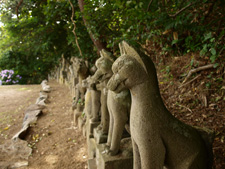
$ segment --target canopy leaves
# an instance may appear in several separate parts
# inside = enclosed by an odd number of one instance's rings
[[[49,69],[55,66],[63,53],[67,57],[75,56],[82,57],[92,62],[98,57],[98,44],[94,43],[99,40],[107,49],[117,55],[118,51],[118,43],[122,40],[128,40],[131,44],[135,42],[144,46],[149,54],[159,57],[169,54],[180,55],[190,52],[200,52],[201,56],[209,56],[209,61],[214,63],[218,61],[224,51],[224,43],[225,5],[222,0],[196,0],[186,0],[182,1],[174,0],[132,0],[128,1],[112,0],[71,0],[74,10],[73,18],[74,24],[71,19],[72,13],[72,7],[68,0],[43,0],[39,1],[29,0],[15,0],[11,1],[1,0],[1,22],[5,24],[0,31],[0,69],[10,67],[11,63],[6,66],[4,62],[8,59],[13,60],[14,69],[20,71],[24,70],[24,75],[37,79],[42,78],[47,75]],[[75,34],[72,32],[75,24],[76,27]],[[83,5],[81,10],[79,3]]]

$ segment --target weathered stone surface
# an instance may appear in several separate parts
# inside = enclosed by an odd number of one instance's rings
[[[108,134],[109,126],[109,113],[107,105],[107,100],[108,90],[106,87],[106,85],[108,81],[112,75],[112,72],[111,67],[114,60],[113,59],[112,54],[103,49],[103,50],[100,51],[101,58],[97,59],[95,64],[97,68],[97,70],[93,76],[91,77],[93,82],[95,83],[100,82],[99,87],[101,91],[101,125],[99,128],[103,134]]]
[[[108,94],[108,98],[107,103],[110,114],[110,124],[108,138],[107,142],[108,152],[106,152],[110,155],[116,155],[119,151],[120,143],[125,127],[125,125],[129,123],[128,120],[130,115],[130,111],[131,99],[130,93],[128,90],[124,90],[118,93],[112,92],[114,91],[109,90]]]
[[[96,160],[94,159],[89,159],[88,162],[88,169],[98,169],[96,164]]]
[[[90,83],[91,78],[90,76],[86,78],[87,79],[82,80],[82,87],[86,88],[85,99],[85,103],[84,112],[88,120],[91,118],[92,118],[92,101],[91,94],[91,90],[93,90],[93,89]]]
[[[95,128],[101,123],[99,122],[92,122],[92,118],[91,120],[90,118],[89,123],[87,127],[87,137],[89,138],[93,138],[94,137],[93,132],[94,132],[94,128]]]
[[[196,129],[181,122],[179,120],[172,116],[165,106],[160,95],[155,67],[153,63],[149,57],[136,51],[125,42],[120,45],[121,49],[121,56],[114,63],[112,67],[114,74],[107,84],[109,89],[115,92],[119,92],[124,89],[129,89],[131,93],[132,101],[130,119],[130,127],[133,147],[134,159],[134,169],[145,169],[152,168],[154,169],[163,168],[164,164],[167,168],[180,169],[188,169],[192,168],[207,169],[211,168],[209,161],[210,161],[210,156],[208,153],[205,141]]]
[[[94,137],[96,141],[97,145],[98,144],[106,143],[107,141],[108,135],[103,133],[99,130],[96,128],[94,128]]]
[[[85,126],[86,119],[85,118],[85,117],[80,116],[78,119],[78,127],[80,131],[82,131],[84,126]]]
[[[79,115],[80,117],[82,113],[84,108],[84,100],[85,96],[86,88],[82,86],[82,81],[88,77],[88,69],[86,63],[81,59],[77,59],[76,62],[76,73],[78,80],[78,84],[76,84],[75,89],[75,95],[73,105],[73,109],[75,109],[75,121],[77,126],[77,122]],[[77,109],[79,110],[76,110]]]
[[[85,124],[82,129],[82,133],[84,137],[87,137],[87,129],[86,124]]]
[[[27,142],[19,139],[19,138],[16,140],[11,140],[7,141],[4,145],[0,145],[0,150],[1,154],[0,155],[1,159],[5,159],[2,161],[0,161],[0,168],[5,169],[12,168],[16,168],[23,167],[28,165],[28,158],[32,151],[32,149],[27,146]]]
[[[46,104],[47,102],[48,104],[48,99],[47,101],[48,97],[48,96],[46,92],[41,91],[39,95],[39,98],[37,99],[35,104],[41,105],[45,106]]]
[[[94,122],[100,122],[100,106],[101,108],[100,98],[101,92],[100,92],[95,89],[94,89],[92,90],[91,91],[92,107],[92,114],[91,121]]]
[[[112,75],[112,70],[111,68],[114,61],[112,54],[108,52],[103,49],[100,53],[101,57],[96,61],[96,67],[98,68],[96,72],[92,77],[93,81],[99,81],[101,85],[100,84],[101,92],[101,125],[97,127],[96,134],[96,139],[97,143],[103,143],[107,140],[107,149],[110,148],[107,152],[111,155],[115,155],[119,152],[120,143],[125,126],[126,123],[128,123],[131,101],[130,94],[129,90],[125,90],[120,92],[121,93],[116,93],[107,89],[106,85],[109,79]],[[108,134],[108,139],[105,138],[106,134]]]
[[[50,92],[51,89],[49,85],[47,85],[47,80],[43,80],[41,84],[42,88],[43,91],[46,92]]]
[[[88,151],[88,157],[89,159],[93,159],[96,158],[96,142],[94,138],[89,138],[87,139]]]
[[[121,151],[118,155],[114,156],[111,156],[106,153],[104,149],[106,145],[102,144],[97,145],[96,154],[96,162],[98,169],[119,169],[117,168],[126,169],[132,169],[133,165],[133,161],[132,148],[131,139],[125,139],[125,141],[123,141],[122,140],[120,149]]]
[[[41,110],[36,110],[34,109],[33,111],[28,109],[25,113],[24,121],[23,122],[23,126],[21,130],[16,134],[14,135],[12,139],[15,140],[18,138],[23,139],[25,136],[27,131],[30,126],[30,124],[36,123],[37,119],[37,116],[41,114],[42,113]]]
[[[42,110],[46,107],[45,106],[34,104],[30,104],[32,105],[29,105],[25,111],[25,115],[27,112],[38,110]]]

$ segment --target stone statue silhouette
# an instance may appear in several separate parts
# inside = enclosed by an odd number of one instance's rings
[[[133,147],[134,163],[134,169],[162,169],[164,165],[169,169],[207,169],[211,168],[211,164],[209,164],[210,159],[210,150],[207,149],[206,143],[198,130],[190,126],[183,123],[174,117],[166,108],[162,100],[159,90],[155,66],[149,57],[136,50],[123,41],[120,45],[121,49],[121,56],[114,62],[112,67],[113,75],[107,85],[108,89],[118,93],[125,89],[129,89],[131,93],[131,101],[132,99],[130,118],[130,128]]]
[[[75,87],[75,99],[72,106],[73,111],[75,108],[75,124],[77,124],[78,120],[78,119],[81,115],[83,111],[84,105],[84,100],[86,89],[85,87],[82,87],[82,80],[86,79],[88,76],[88,68],[85,63],[82,59],[78,59],[77,62],[76,73],[78,77],[78,82]]]
[[[104,103],[107,104],[107,112],[103,112],[105,113],[109,112],[109,120],[105,118],[102,118],[102,122],[101,123],[105,124],[106,123],[110,123],[106,126],[110,126],[107,129],[108,137],[107,139],[106,150],[109,155],[114,155],[118,154],[120,146],[120,143],[124,129],[125,129],[125,125],[128,121],[129,114],[131,101],[130,100],[130,94],[129,90],[124,90],[118,93],[116,93],[112,91],[106,89],[106,85],[105,81],[108,82],[108,81],[111,77],[113,73],[112,70],[112,65],[114,61],[112,54],[103,49],[100,52],[101,57],[96,61],[97,70],[94,79],[97,80],[102,81],[104,82],[103,91],[103,92],[107,92],[107,98],[106,98]],[[103,125],[102,129],[103,127],[107,125]],[[102,117],[106,117],[105,115]]]

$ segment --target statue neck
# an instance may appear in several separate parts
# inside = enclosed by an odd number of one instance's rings
[[[156,85],[150,81],[148,80],[131,88],[130,89],[132,100],[132,102],[135,102],[139,104],[139,106],[144,105],[149,105],[149,104],[153,106],[157,105],[161,106],[162,104],[164,107],[164,104],[161,97],[158,85]]]

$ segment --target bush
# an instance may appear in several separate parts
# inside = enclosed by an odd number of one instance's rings
[[[3,85],[8,85],[15,84],[19,83],[19,82],[22,77],[20,75],[16,75],[13,70],[2,70],[0,74],[0,78],[2,82]]]

